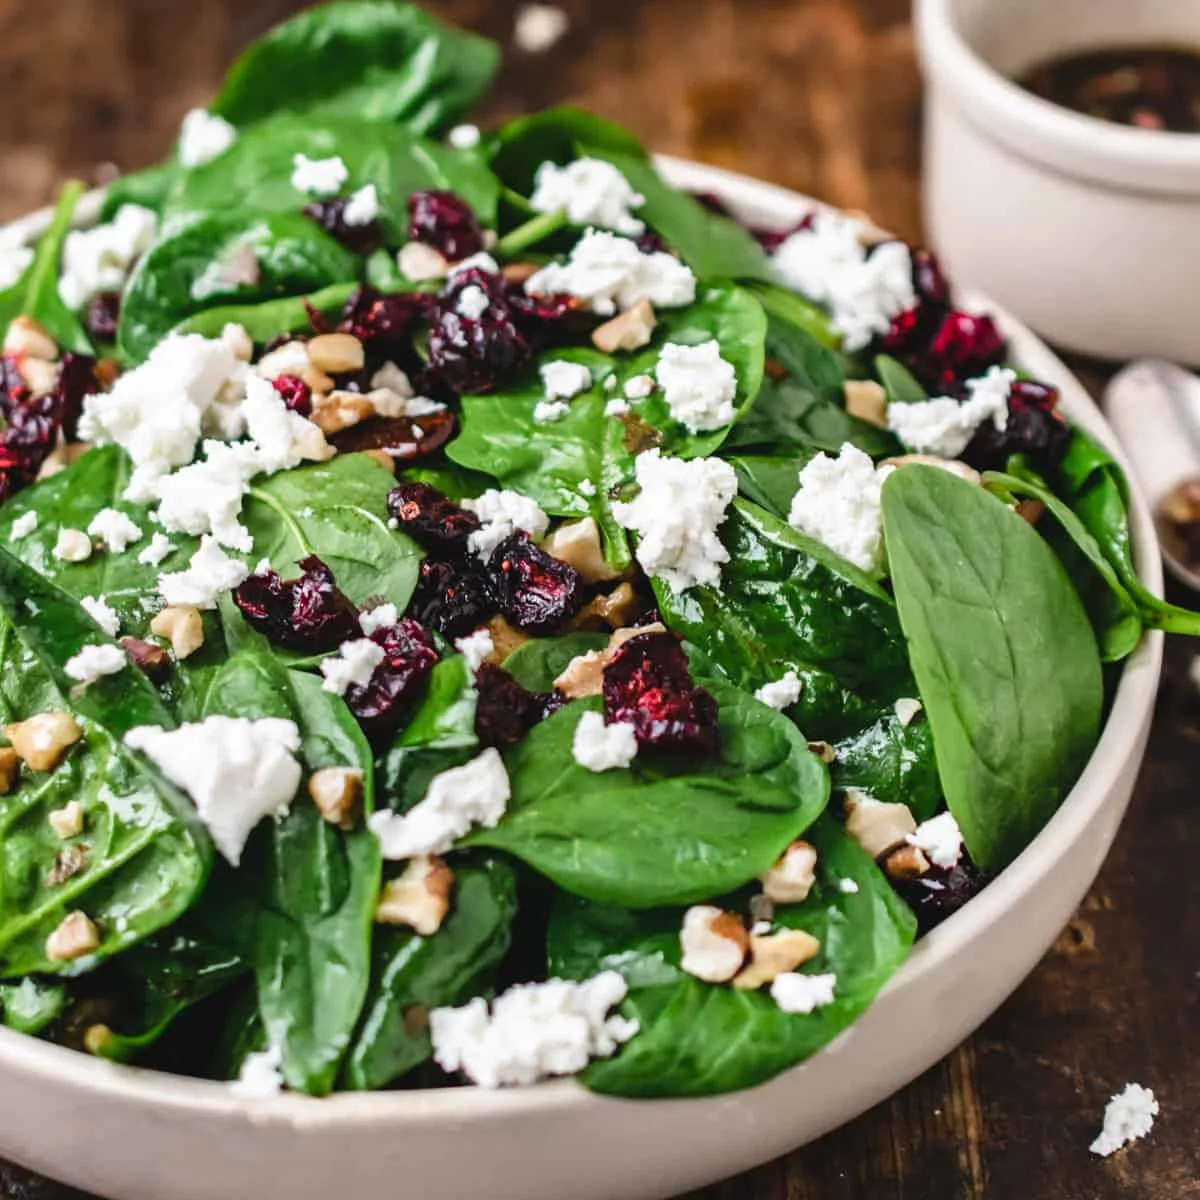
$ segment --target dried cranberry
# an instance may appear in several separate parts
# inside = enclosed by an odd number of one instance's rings
[[[472,513],[463,508],[439,490],[423,482],[411,481],[399,484],[389,492],[387,504],[390,515],[397,521],[401,529],[426,549],[437,554],[451,556],[466,552],[468,536],[480,529],[479,519]]]
[[[7,416],[8,424],[0,436],[0,474],[4,477],[0,489],[5,498],[34,481],[43,463],[55,446],[59,429],[57,400],[52,394],[27,399],[11,407]]]
[[[481,569],[472,557],[453,561],[426,559],[421,563],[417,585],[408,607],[408,613],[424,625],[451,639],[467,634],[494,615],[497,607]]]
[[[939,394],[953,393],[968,379],[982,375],[990,366],[998,364],[1002,360],[1005,350],[1004,340],[992,317],[955,310],[948,313],[930,342],[927,352],[917,358],[912,365],[914,372],[930,391]]]
[[[114,343],[116,339],[120,313],[121,297],[119,292],[103,292],[91,297],[84,311],[83,320],[86,331],[94,341],[102,343]]]
[[[507,314],[470,319],[451,309],[440,312],[430,331],[428,345],[430,366],[447,386],[459,394],[480,394],[495,390],[531,357],[531,347]]]
[[[85,396],[98,391],[99,385],[95,372],[96,360],[90,356],[68,352],[63,354],[55,387],[54,395],[57,417],[67,441],[74,441]]]
[[[304,574],[294,580],[285,580],[273,570],[249,576],[234,592],[234,599],[247,622],[276,645],[311,653],[317,653],[333,649],[345,641],[360,636],[357,613],[350,601],[338,590],[332,571],[317,556],[309,556],[299,563]]]
[[[350,687],[345,694],[346,702],[371,743],[377,747],[386,743],[395,733],[439,657],[431,635],[418,621],[406,616],[395,625],[376,630],[370,638],[384,649],[384,659],[376,668],[366,685]]]
[[[24,403],[29,397],[29,390],[20,371],[16,355],[6,354],[0,357],[0,413],[6,420],[14,406]]]
[[[647,228],[635,238],[635,245],[644,253],[649,254],[669,251],[669,246],[660,234]]]
[[[437,248],[450,262],[457,262],[483,250],[482,230],[473,212],[461,198],[449,191],[418,191],[411,194],[408,200],[409,223],[408,238]]]
[[[930,251],[914,247],[910,251],[913,286],[920,303],[948,307],[950,300],[950,289],[937,257]]]
[[[814,225],[815,212],[810,212],[794,225],[782,231],[774,230],[750,229],[752,234],[766,253],[770,254],[777,250],[782,243],[795,233],[810,230]]]
[[[722,198],[715,193],[708,191],[690,193],[693,199],[709,212],[722,216],[732,217],[732,213]]]
[[[504,749],[515,744],[548,714],[549,696],[529,691],[501,668],[485,662],[476,672],[477,702],[475,720],[475,731],[481,745]]]
[[[341,331],[351,333],[364,343],[370,355],[379,360],[404,358],[410,350],[412,328],[416,320],[431,308],[431,297],[417,293],[401,293],[384,296],[369,287],[363,287],[356,290],[347,301],[338,327]]]
[[[161,683],[170,672],[171,659],[164,648],[156,644],[131,636],[119,638],[119,643],[135,666],[145,673],[153,682]]]
[[[963,460],[980,470],[1004,470],[1010,455],[1025,454],[1043,471],[1055,466],[1065,452],[1070,438],[1070,430],[1056,410],[1059,392],[1053,387],[1032,381],[1018,380],[1011,385],[1008,401],[1008,416],[1005,430],[999,431],[989,420],[981,426],[962,455]]]
[[[988,879],[964,856],[957,866],[947,869],[934,866],[925,874],[915,878],[894,880],[892,885],[917,915],[919,935],[924,935],[958,911],[981,891]]]
[[[710,693],[692,683],[686,657],[678,641],[668,633],[650,633],[634,636],[619,648],[603,671],[603,694],[606,721],[632,723],[640,745],[668,750],[714,755],[718,744],[718,707]]]
[[[296,375],[282,374],[272,381],[274,388],[288,409],[308,418],[312,410],[312,391],[308,384]]]
[[[335,198],[314,201],[303,208],[303,213],[315,221],[338,242],[350,251],[364,256],[379,248],[383,243],[383,230],[377,219],[363,224],[348,224],[345,219],[345,211],[348,203],[347,199]]]
[[[551,633],[578,610],[582,602],[583,584],[581,576],[575,568],[545,552],[523,532],[515,532],[497,546],[488,563],[488,582],[502,615],[523,631],[536,635]]]

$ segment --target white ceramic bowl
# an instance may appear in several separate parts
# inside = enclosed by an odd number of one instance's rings
[[[1200,365],[1200,327],[1195,314],[1195,282],[1200,273],[1200,136],[1138,130],[1076,114],[1035,97],[1009,80],[1035,63],[1075,50],[1150,43],[1200,44],[1200,5],[1182,0],[916,0],[917,41],[926,82],[925,205],[933,246],[942,254],[952,278],[986,292],[1045,336],[1070,349],[1115,359],[1152,356]]]
[[[705,1100],[624,1101],[598,1097],[569,1081],[501,1092],[466,1088],[245,1102],[221,1085],[117,1066],[0,1028],[0,1155],[115,1200],[327,1200],[331,1197],[432,1196],[440,1200],[634,1200],[670,1196],[761,1163],[848,1121],[913,1079],[957,1045],[1003,1001],[1040,959],[1094,880],[1127,806],[1147,737],[1161,663],[1161,635],[1151,634],[1127,663],[1102,740],[1080,780],[1052,821],[1027,850],[975,900],[924,940],[859,1023],[814,1058],[757,1089]],[[812,204],[795,193],[720,170],[662,159],[667,177],[685,187],[716,192],[753,221],[787,226]],[[1105,421],[1067,369],[1023,326],[1003,318],[1017,361],[1059,387],[1071,418],[1115,450]],[[1134,495],[1133,522],[1138,569],[1147,586],[1158,593],[1162,578],[1154,532],[1145,504]]]

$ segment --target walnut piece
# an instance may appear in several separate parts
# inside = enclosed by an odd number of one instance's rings
[[[885,390],[879,383],[869,380],[847,380],[843,385],[845,407],[848,414],[876,426],[883,428],[887,427],[886,411],[887,405],[887,395]]]
[[[63,807],[49,812],[47,818],[48,823],[56,835],[63,840],[76,836],[83,831],[85,822],[85,811],[82,804],[77,800],[72,800]]]
[[[505,659],[521,645],[530,640],[529,636],[507,622],[504,617],[498,615],[493,617],[483,626],[492,637],[493,651],[489,660],[501,666]]]
[[[354,426],[375,415],[375,407],[368,398],[359,393],[337,390],[313,395],[311,421],[328,436]]]
[[[46,957],[52,961],[72,961],[98,950],[100,943],[99,932],[94,922],[80,910],[68,914],[47,939],[45,946]]]
[[[618,648],[632,637],[642,633],[665,632],[665,627],[656,623],[648,626],[625,628],[614,630],[606,647],[586,652],[571,659],[560,675],[554,680],[554,688],[570,699],[602,695],[603,672]]]
[[[53,339],[42,325],[31,317],[20,315],[10,321],[3,343],[3,354],[21,357],[26,357],[51,362],[58,358],[59,350]]]
[[[308,792],[324,820],[344,830],[354,829],[361,817],[363,794],[363,774],[361,770],[342,767],[326,767],[315,770],[308,780]]]
[[[150,632],[169,641],[177,660],[182,661],[198,650],[204,643],[203,621],[199,609],[192,605],[166,606],[156,614],[150,624]]]
[[[682,956],[680,965],[682,970],[706,982],[719,983],[733,979],[741,970],[749,943],[748,936],[740,917],[711,905],[696,905],[686,910],[680,934]]]
[[[77,529],[65,528],[60,528],[53,552],[54,556],[64,562],[77,563],[85,561],[91,556],[93,549],[92,541],[85,532]]]
[[[917,847],[907,844],[899,846],[887,854],[883,862],[884,871],[891,879],[910,879],[919,877],[929,871],[931,865],[924,853]]]
[[[621,351],[632,351],[642,348],[650,342],[656,323],[654,311],[649,301],[643,298],[630,308],[600,325],[592,333],[592,344],[605,353],[611,354]]]
[[[812,845],[802,840],[795,840],[784,852],[778,861],[766,872],[759,877],[765,894],[774,902],[780,904],[801,903],[806,899],[815,881],[815,869],[817,861],[817,852]]]
[[[363,343],[350,333],[336,332],[314,336],[307,344],[309,360],[313,367],[330,375],[336,375],[361,370],[365,362],[365,349]]]
[[[5,733],[17,755],[31,770],[44,772],[53,770],[61,761],[69,747],[82,739],[83,730],[69,713],[62,712],[48,712],[35,715],[22,722],[5,726]]]
[[[792,971],[798,966],[814,958],[820,952],[820,941],[805,931],[786,929],[775,933],[760,935],[751,934],[749,941],[749,963],[732,980],[733,986],[740,990],[755,990],[774,981],[779,975]]]
[[[20,759],[15,749],[11,746],[2,746],[0,750],[0,795],[7,795],[15,788],[18,779],[20,768]]]
[[[453,873],[443,860],[435,856],[418,856],[410,861],[400,876],[384,884],[375,914],[376,923],[408,926],[422,936],[432,936],[440,927],[449,909],[451,891],[454,881]]]
[[[864,791],[847,788],[845,803],[846,831],[874,858],[878,858],[904,842],[905,838],[916,830],[916,823],[909,809],[904,804],[879,801]]]
[[[403,276],[413,282],[423,282],[445,278],[448,272],[449,262],[437,249],[422,242],[410,241],[401,248],[397,256],[397,266]]]

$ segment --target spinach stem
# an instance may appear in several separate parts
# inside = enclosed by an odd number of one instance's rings
[[[501,258],[510,258],[538,243],[567,224],[566,214],[564,210],[556,210],[549,213],[540,214],[514,229],[499,240],[494,247],[495,254]]]

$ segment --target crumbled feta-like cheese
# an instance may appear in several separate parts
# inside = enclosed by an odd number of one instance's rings
[[[466,287],[459,293],[456,303],[456,311],[462,316],[468,319],[475,320],[479,319],[489,307],[491,302],[486,292],[477,285],[471,284]]]
[[[390,860],[402,860],[421,854],[443,854],[475,825],[494,827],[504,815],[511,792],[509,780],[503,761],[496,749],[490,747],[462,766],[446,770],[433,777],[422,800],[403,815],[385,809],[372,814],[367,824],[380,842],[383,858]]]
[[[175,547],[163,533],[156,531],[152,536],[150,544],[139,553],[136,560],[142,565],[159,566],[170,554]]]
[[[610,1013],[627,996],[627,982],[616,971],[606,971],[582,983],[558,979],[512,986],[492,1002],[490,1014],[487,1001],[479,996],[460,1008],[435,1008],[430,1015],[430,1033],[436,1062],[447,1072],[461,1072],[482,1088],[529,1085],[542,1078],[577,1074],[594,1058],[609,1058],[638,1032],[638,1022]]]
[[[451,265],[447,273],[451,279],[459,273],[470,270],[476,270],[490,274],[497,274],[500,270],[499,264],[493,256],[483,251],[480,251]]]
[[[349,171],[343,160],[336,155],[322,159],[312,159],[302,153],[298,153],[293,156],[293,171],[291,177],[291,185],[299,191],[318,196],[327,196],[336,194],[349,179]]]
[[[474,672],[493,654],[495,649],[492,635],[487,628],[480,628],[471,634],[457,639],[454,643],[455,647],[464,658],[469,671]]]
[[[532,416],[535,424],[542,425],[551,424],[560,420],[570,412],[570,406],[567,401],[559,400],[539,400],[535,404]]]
[[[622,398],[613,398],[606,403],[604,412],[606,416],[615,416],[619,417],[628,414],[630,410],[628,402]]]
[[[563,399],[568,400],[589,389],[592,383],[590,370],[583,364],[562,360],[554,360],[540,366],[539,373],[547,400]]]
[[[733,978],[744,964],[747,947],[745,932],[737,920],[716,906],[708,905],[693,905],[685,911],[680,931],[681,970],[702,980],[713,983],[726,982]]]
[[[589,478],[585,478],[578,485],[579,494],[587,498],[595,497],[597,490],[596,486]]]
[[[625,384],[623,391],[625,398],[632,401],[638,401],[646,398],[652,394],[655,388],[655,378],[648,374],[642,374],[631,377]]]
[[[1098,1156],[1107,1157],[1123,1147],[1147,1135],[1152,1129],[1155,1117],[1159,1116],[1160,1106],[1152,1090],[1136,1083],[1128,1083],[1123,1090],[1112,1097],[1106,1106],[1101,1133],[1090,1145],[1090,1151]]]
[[[544,162],[537,168],[534,191],[530,199],[531,208],[546,213],[563,210],[571,224],[595,226],[635,237],[645,231],[645,223],[633,216],[631,210],[645,204],[645,197],[634,190],[620,171],[609,162],[585,156],[563,166],[551,161]]]
[[[368,184],[353,192],[347,201],[342,214],[343,223],[351,227],[367,226],[378,218],[380,210],[377,190],[375,184]]]
[[[195,108],[186,113],[181,124],[177,153],[180,164],[189,169],[201,166],[221,155],[233,145],[237,137],[237,129],[222,117],[213,114],[202,108]]]
[[[893,468],[887,467],[877,469],[869,456],[847,442],[836,459],[822,452],[809,461],[800,472],[798,489],[791,503],[789,523],[795,528],[819,541],[864,571],[875,573],[880,572],[883,549],[881,503],[881,490],[884,480]]]
[[[770,987],[771,997],[783,1012],[805,1015],[834,1002],[835,997],[836,975],[831,973],[813,975],[796,972],[787,972],[775,977]]]
[[[482,527],[468,536],[468,548],[482,558],[488,558],[498,545],[517,530],[521,530],[536,538],[545,533],[549,524],[549,517],[534,501],[513,490],[488,489],[477,498],[464,500],[461,506],[477,515]]]
[[[446,259],[436,248],[417,241],[409,241],[396,254],[396,261],[398,269],[405,278],[414,282],[422,282],[443,279],[448,275],[448,264]]]
[[[220,339],[239,361],[248,363],[253,356],[254,350],[253,341],[247,329],[242,324],[235,322],[227,322],[222,329]]]
[[[289,409],[278,392],[268,381],[251,375],[246,381],[246,395],[241,410],[245,422],[247,434],[256,446],[258,471],[273,473],[299,465],[303,461],[321,462],[331,458],[336,451],[327,442],[320,428],[300,414]]]
[[[968,398],[961,402],[951,397],[936,397],[922,402],[889,404],[886,413],[888,427],[912,451],[955,460],[962,454],[980,427],[990,420],[997,431],[1003,431],[1007,427],[1009,391],[1017,376],[1011,369],[992,367],[984,376],[967,380]]]
[[[797,702],[802,690],[802,682],[798,677],[794,669],[788,669],[780,679],[769,682],[758,688],[754,694],[756,699],[774,709],[782,710]]]
[[[324,678],[322,686],[325,691],[342,696],[350,686],[365,687],[385,656],[383,647],[366,637],[341,643],[338,654],[325,658],[319,665]]]
[[[544,3],[527,3],[518,10],[514,26],[513,41],[516,48],[531,55],[547,51],[564,36],[569,27],[570,21],[568,14],[556,5]]]
[[[713,431],[733,421],[735,414],[733,403],[736,394],[737,382],[733,366],[721,357],[719,343],[714,339],[692,347],[667,342],[663,347],[654,373],[672,417],[683,424],[693,433]]]
[[[603,772],[608,770],[628,767],[637,755],[638,747],[634,726],[626,722],[617,722],[606,724],[602,713],[589,711],[582,714],[573,736],[572,751],[575,762],[593,772]]]
[[[139,725],[125,734],[125,745],[146,755],[166,776],[192,799],[218,850],[233,866],[237,866],[250,831],[267,815],[282,815],[288,810],[302,778],[301,766],[296,756],[300,749],[300,733],[294,721],[276,718],[236,718],[217,715],[198,722],[186,722],[173,730]]]
[[[104,543],[110,552],[120,554],[128,547],[142,538],[144,532],[130,517],[113,508],[104,508],[95,514],[87,528],[87,535]]]
[[[142,256],[156,237],[158,220],[154,211],[137,205],[126,204],[119,209],[111,222],[83,230],[71,230],[64,239],[58,291],[63,301],[71,310],[80,310],[95,294],[122,290],[135,261]]]
[[[893,240],[868,249],[860,240],[865,227],[858,219],[827,210],[816,213],[809,227],[789,235],[773,253],[773,266],[782,282],[830,309],[834,327],[843,337],[847,350],[861,350],[876,336],[887,333],[893,318],[916,304],[910,254],[905,244]]]
[[[0,232],[0,290],[5,290],[18,282],[32,263],[34,256],[33,248],[8,239]]]
[[[690,269],[671,254],[660,251],[643,252],[632,240],[604,230],[589,229],[575,245],[566,261],[550,263],[525,281],[525,291],[530,294],[568,293],[585,300],[594,312],[604,316],[630,308],[643,299],[658,307],[678,307],[692,304],[696,294],[696,278]]]
[[[383,628],[387,628],[397,624],[399,620],[399,614],[397,606],[393,603],[387,602],[360,613],[359,624],[363,634],[368,637]]]
[[[636,479],[641,491],[631,502],[614,504],[614,516],[623,527],[638,533],[637,559],[648,575],[664,580],[676,594],[699,584],[711,586],[719,585],[721,568],[730,556],[717,534],[737,489],[736,473],[728,463],[716,458],[681,459],[662,456],[657,447],[639,455],[635,461]]]
[[[899,723],[903,727],[910,725],[923,708],[922,702],[914,698],[903,697],[896,700],[893,705],[893,710]]]
[[[905,841],[923,852],[934,865],[946,869],[954,868],[960,860],[963,841],[961,831],[953,815],[947,811],[919,824],[915,832],[906,836]]]
[[[857,894],[860,889],[858,883],[854,880],[850,878],[844,878],[839,881],[838,886],[839,890],[844,894]]]
[[[253,547],[251,535],[239,520],[243,500],[249,489],[250,480],[259,470],[259,455],[253,443],[229,443],[207,440],[203,447],[206,457],[161,479],[158,484],[159,504],[157,519],[166,532],[212,536],[218,544],[248,553]]]
[[[387,390],[407,400],[414,396],[414,389],[408,376],[395,362],[387,361],[375,371],[370,380],[370,390]]]
[[[16,519],[11,526],[10,536],[13,541],[19,540],[29,536],[36,531],[39,521],[39,516],[37,510],[29,510]]]
[[[119,632],[120,618],[103,596],[85,596],[80,601],[81,606],[110,638],[115,638]]]
[[[452,128],[447,136],[447,140],[452,147],[461,150],[468,150],[477,146],[481,139],[481,133],[477,125],[465,123]]]
[[[262,1051],[249,1053],[242,1062],[237,1079],[228,1084],[229,1091],[240,1098],[248,1100],[268,1100],[281,1094],[285,1085],[281,1070],[283,1054],[278,1046],[270,1046]]]
[[[73,656],[67,659],[63,669],[66,675],[87,687],[104,676],[114,674],[122,670],[127,666],[128,660],[123,650],[119,647],[112,645],[85,645]]]
[[[204,609],[215,609],[220,595],[237,587],[247,578],[249,573],[245,564],[226,555],[214,537],[205,534],[186,568],[178,572],[160,574],[157,581],[159,591],[168,606],[188,606]]]

